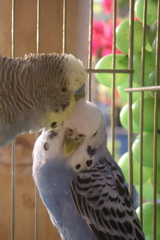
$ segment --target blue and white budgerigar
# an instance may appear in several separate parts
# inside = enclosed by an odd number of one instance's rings
[[[82,87],[86,79],[86,74],[82,62],[70,54],[58,54],[54,53],[52,54],[31,54],[27,55],[23,58],[11,58],[0,56],[0,147],[4,146],[14,139],[17,136],[25,132],[31,132],[38,131],[42,128],[49,128],[54,127],[64,121],[73,111],[76,101],[75,97],[76,91]]]
[[[75,108],[71,116],[65,120],[59,129],[44,131],[35,144],[33,155],[33,177],[43,202],[47,209],[53,223],[58,229],[63,240],[80,240],[84,239],[89,240],[144,240],[145,238],[141,228],[140,223],[133,207],[131,198],[122,173],[118,165],[113,159],[106,146],[106,132],[105,125],[102,113],[96,105],[81,98],[77,103]]]

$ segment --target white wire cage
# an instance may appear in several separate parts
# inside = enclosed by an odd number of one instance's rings
[[[127,179],[131,195],[133,195],[133,161],[132,146],[133,142],[132,107],[132,94],[136,91],[140,92],[140,147],[139,159],[140,163],[139,178],[140,183],[139,190],[140,221],[143,225],[143,206],[144,199],[143,192],[143,127],[145,119],[143,115],[144,107],[144,91],[153,91],[154,97],[154,120],[153,157],[151,160],[153,163],[153,230],[153,235],[152,239],[158,239],[156,235],[157,231],[157,178],[157,155],[158,143],[157,138],[158,120],[158,91],[160,88],[158,62],[159,64],[160,33],[159,29],[160,23],[160,8],[158,0],[157,17],[157,41],[155,58],[156,62],[155,68],[156,74],[155,86],[148,87],[144,86],[145,56],[145,38],[147,29],[146,16],[147,16],[148,0],[144,0],[143,13],[143,36],[141,56],[141,86],[138,88],[132,88],[134,70],[133,61],[134,54],[133,50],[134,46],[134,9],[135,1],[130,0],[127,4],[128,17],[130,25],[130,38],[128,54],[128,66],[125,70],[116,68],[116,27],[118,7],[118,0],[113,1],[112,17],[113,23],[113,31],[112,50],[113,56],[112,69],[95,69],[95,60],[92,55],[94,8],[94,0],[65,0],[61,1],[55,0],[36,0],[38,1],[15,0],[9,1],[4,0],[0,2],[0,50],[1,55],[14,57],[23,55],[30,52],[38,53],[63,52],[72,53],[83,61],[88,73],[88,80],[86,86],[87,98],[94,102],[97,90],[97,83],[95,79],[95,73],[112,73],[111,102],[111,125],[109,129],[111,138],[111,151],[114,158],[116,154],[116,139],[117,135],[116,126],[116,96],[115,91],[116,73],[128,75],[128,87],[126,91],[128,94],[128,141],[127,147],[129,155],[129,179]],[[0,172],[0,191],[1,195],[0,206],[0,239],[6,240],[33,239],[37,240],[45,239],[49,240],[52,239],[59,240],[60,237],[56,229],[52,226],[47,213],[40,200],[32,179],[31,166],[32,168],[32,149],[37,136],[26,134],[19,137],[10,145],[5,147],[0,150],[0,163],[1,167]]]

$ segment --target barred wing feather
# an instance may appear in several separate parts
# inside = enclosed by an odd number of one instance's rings
[[[117,164],[113,161],[108,160],[105,158],[100,160],[97,164],[90,169],[79,172],[72,181],[70,185],[73,199],[76,207],[80,214],[86,221],[99,240],[144,240],[144,236],[138,219],[132,204],[128,190],[123,176]]]

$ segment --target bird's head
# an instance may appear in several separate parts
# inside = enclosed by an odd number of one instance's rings
[[[98,107],[93,103],[83,100],[85,99],[80,99],[77,103],[75,108],[72,114],[63,124],[64,132],[64,136],[63,147],[64,155],[69,158],[70,165],[79,166],[84,166],[88,160],[89,163],[94,162],[97,152],[106,148],[106,133],[104,121],[102,113]]]
[[[74,56],[70,54],[66,55],[68,54],[65,55],[66,59],[65,66],[64,65],[65,73],[65,77],[67,80],[67,87],[73,94],[77,92],[77,90],[81,88],[84,84],[87,78],[87,73],[84,68],[82,61],[74,57]]]
[[[83,65],[83,62],[75,57],[71,54],[62,54],[52,53],[50,54],[35,54],[25,55],[25,60],[28,65],[33,67],[35,64],[39,66],[40,75],[37,81],[38,82],[37,87],[37,96],[40,97],[41,103],[45,103],[45,107],[50,109],[53,111],[56,106],[52,106],[52,101],[54,105],[55,99],[59,106],[59,100],[63,106],[64,101],[67,105],[73,95],[79,95],[83,92],[84,94],[84,85],[87,78],[87,73]],[[34,68],[33,72],[36,76],[37,70]]]

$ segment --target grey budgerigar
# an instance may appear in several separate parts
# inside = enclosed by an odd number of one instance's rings
[[[62,123],[72,112],[75,106],[76,100],[76,91],[82,87],[86,79],[86,74],[82,62],[70,54],[58,54],[55,53],[51,54],[31,54],[27,55],[23,58],[11,58],[0,56],[0,147],[4,146],[14,139],[17,136],[25,132],[31,132],[38,131],[42,128],[53,128]]]

